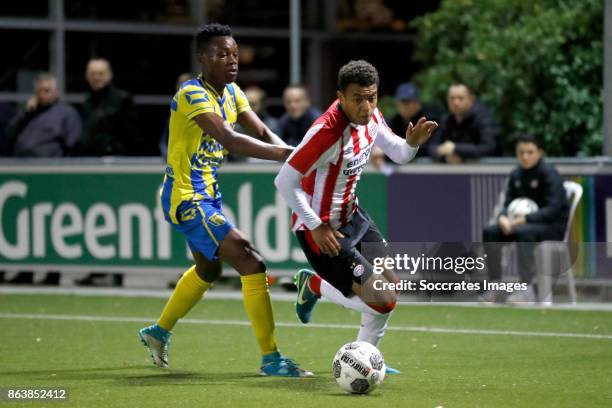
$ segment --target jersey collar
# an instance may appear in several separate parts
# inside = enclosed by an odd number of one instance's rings
[[[217,101],[220,106],[222,106],[225,102],[227,85],[224,87],[222,95],[219,95],[215,88],[202,77],[201,73],[198,77],[198,80],[203,87],[210,91]]]

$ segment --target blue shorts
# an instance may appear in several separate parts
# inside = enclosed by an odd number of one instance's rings
[[[234,226],[225,216],[222,211],[222,205],[221,200],[207,201],[185,201],[180,204],[177,211],[177,218],[180,224],[172,224],[175,229],[182,233],[185,237],[191,250],[202,253],[206,258],[212,261],[218,259],[217,253],[219,245]]]

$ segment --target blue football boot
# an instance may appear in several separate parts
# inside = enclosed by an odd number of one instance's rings
[[[320,296],[311,291],[309,287],[309,281],[316,273],[306,269],[301,269],[294,277],[294,283],[297,288],[296,314],[299,320],[305,324],[311,320],[312,309],[313,310]]]

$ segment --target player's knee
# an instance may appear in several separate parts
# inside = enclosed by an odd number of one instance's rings
[[[200,265],[196,265],[195,271],[201,279],[207,282],[211,283],[217,281],[220,277],[222,273],[222,268],[220,263],[218,264]]]
[[[258,260],[256,265],[257,273],[265,273],[267,269],[266,265],[263,261],[259,260]]]
[[[243,252],[240,257],[244,260],[245,266],[246,274],[265,273],[266,271],[266,266],[260,254],[256,251],[251,243],[247,238],[242,238],[240,244],[243,249]]]
[[[387,314],[392,312],[395,308],[397,301],[393,301],[389,303],[368,303],[368,306],[373,310],[379,313],[380,314]]]
[[[395,291],[385,291],[384,293],[383,302],[388,305],[395,305],[397,301],[397,292]]]

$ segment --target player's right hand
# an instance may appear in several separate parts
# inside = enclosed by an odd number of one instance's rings
[[[334,257],[340,254],[341,247],[337,239],[345,237],[340,232],[333,229],[326,223],[323,223],[311,231],[312,235],[314,241],[322,252],[330,257]]]

